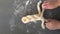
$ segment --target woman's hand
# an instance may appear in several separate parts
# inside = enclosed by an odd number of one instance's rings
[[[59,6],[58,2],[57,1],[53,3],[49,1],[44,1],[42,5],[42,9],[53,9]]]
[[[46,28],[50,29],[48,30],[53,30],[60,29],[60,21],[55,20],[51,19],[49,19],[47,23],[44,24],[46,24]]]

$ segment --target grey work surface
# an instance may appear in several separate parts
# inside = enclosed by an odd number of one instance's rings
[[[22,34],[22,33],[25,34],[25,33],[24,33],[25,31],[22,32],[22,30],[25,30],[25,28],[24,28],[25,26],[21,28],[20,31],[19,28],[16,28],[16,30],[15,31],[11,31],[11,29],[10,29],[10,19],[12,19],[12,21],[14,21],[14,18],[11,18],[12,15],[14,11],[14,9],[13,9],[13,4],[12,4],[14,2],[14,0],[0,0],[0,34]],[[38,31],[38,32],[41,32],[39,34],[60,34],[60,31],[49,31],[49,30]],[[35,32],[32,32],[32,34],[34,34],[34,33],[37,34],[37,33],[35,33],[36,31]],[[16,19],[19,19],[19,18],[16,18]],[[29,34],[29,33],[26,33]],[[21,30],[21,29],[23,29]],[[13,16],[14,17],[14,16]],[[24,24],[25,25],[25,24]],[[30,26],[31,26],[31,25]],[[33,25],[32,25],[33,26]],[[27,28],[26,29],[27,29]],[[31,34],[31,33],[30,33]]]

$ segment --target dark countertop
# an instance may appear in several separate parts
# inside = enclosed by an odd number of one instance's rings
[[[26,31],[24,31],[21,33],[21,31],[19,30],[19,28],[17,28],[15,31],[12,31],[10,30],[10,24],[9,23],[10,23],[10,19],[12,19],[12,21],[14,21],[14,19],[10,17],[12,17],[12,15],[14,11],[14,9],[13,9],[13,2],[14,2],[14,0],[0,0],[0,34],[21,34],[24,33],[25,34],[24,32]],[[38,31],[39,32],[39,34],[60,34],[60,31],[49,31],[50,30]],[[25,26],[24,26],[20,29],[25,30],[25,28],[24,28]],[[37,34],[38,33],[32,32],[32,34],[34,34],[34,33]],[[16,19],[19,19],[19,18],[16,18]],[[39,28],[37,28],[38,30]],[[28,32],[27,34],[29,34]],[[30,9],[32,9],[30,8]],[[21,1],[20,1],[21,2]],[[28,7],[29,8],[29,7]],[[34,9],[33,9],[34,10]],[[21,12],[20,12],[21,13]],[[25,25],[25,24],[24,24]],[[31,25],[30,25],[31,26]],[[31,33],[30,34],[31,34]]]

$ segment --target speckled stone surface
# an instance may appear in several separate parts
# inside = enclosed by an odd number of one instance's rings
[[[25,6],[26,2],[28,2],[28,0],[20,0],[17,2],[17,5],[19,6],[17,9],[15,3],[14,2],[15,2],[15,0],[0,0],[0,34],[60,34],[60,30],[51,31],[46,28],[46,29],[43,30],[43,29],[42,30],[40,25],[41,24],[41,21],[31,22],[27,24],[23,24],[20,19],[21,19],[21,17],[25,16],[25,15],[28,15],[28,14],[34,14],[37,13],[36,4],[37,4],[38,0],[29,0],[29,4],[27,6]],[[16,13],[16,10],[18,10],[18,12]],[[32,1],[32,4],[31,4]],[[19,5],[19,4],[21,4]],[[19,9],[19,10],[18,9]]]

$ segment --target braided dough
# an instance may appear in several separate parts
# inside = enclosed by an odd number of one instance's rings
[[[25,24],[30,22],[33,21],[41,20],[42,21],[41,25],[42,29],[46,29],[45,28],[44,22],[47,20],[43,18],[43,15],[44,11],[43,9],[41,13],[40,6],[41,2],[39,1],[37,4],[37,6],[38,14],[33,15],[29,15],[22,17],[21,21]]]

